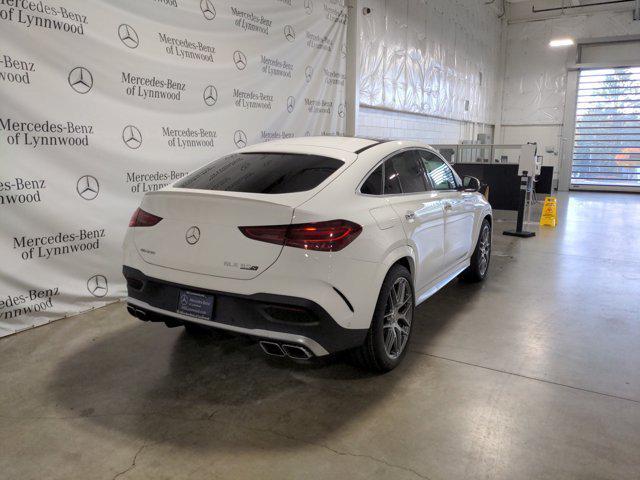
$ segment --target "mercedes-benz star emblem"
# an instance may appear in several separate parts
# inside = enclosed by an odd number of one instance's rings
[[[305,78],[307,83],[311,82],[312,77],[313,73],[313,67],[311,66],[307,66],[305,69]]]
[[[93,85],[93,79],[92,75],[88,69],[79,66],[72,69],[69,74],[68,79],[69,84],[73,90],[80,94],[84,94],[88,93],[91,89]]]
[[[244,131],[240,130],[236,130],[234,134],[234,142],[237,148],[243,148],[247,146],[247,137]]]
[[[200,230],[197,226],[193,226],[188,229],[187,230],[185,236],[186,242],[190,245],[195,245],[199,240],[201,236],[201,234]]]
[[[139,43],[139,38],[136,31],[132,27],[127,24],[121,24],[118,28],[118,33],[119,37],[123,44],[129,48],[134,49],[138,47]]]
[[[216,104],[218,97],[218,93],[216,87],[212,85],[209,85],[204,89],[203,96],[204,101],[207,106],[212,106]]]
[[[238,70],[243,70],[246,68],[247,64],[247,60],[245,55],[242,51],[236,50],[233,55],[233,60],[235,65]]]
[[[99,190],[99,183],[97,179],[93,176],[89,175],[84,175],[79,178],[77,182],[77,192],[81,198],[89,201],[94,199],[98,196]]]
[[[294,28],[290,25],[285,25],[284,28],[284,33],[285,37],[289,42],[293,42],[295,40],[296,36]]]
[[[136,127],[132,125],[127,125],[124,129],[122,135],[122,139],[126,146],[132,149],[136,149],[140,147],[142,143],[142,136],[140,130]]]
[[[305,10],[308,15],[312,14],[313,10],[313,4],[312,0],[305,0],[304,5]]]
[[[340,118],[344,117],[345,113],[345,105],[341,103],[341,104],[338,105],[338,114]]]
[[[289,96],[287,100],[287,111],[290,113],[292,113],[295,107],[295,99],[293,96]]]
[[[87,289],[93,296],[98,297],[103,297],[107,295],[108,291],[108,283],[106,277],[103,275],[95,275],[87,280]]]
[[[214,19],[216,15],[216,11],[213,4],[211,0],[201,0],[200,4],[200,8],[204,17],[208,20],[212,20]]]

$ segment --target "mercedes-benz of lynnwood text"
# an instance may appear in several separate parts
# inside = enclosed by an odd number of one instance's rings
[[[124,245],[124,272],[128,289],[127,309],[141,320],[165,322],[168,326],[184,326],[190,334],[212,327],[256,337],[267,354],[303,360],[349,349],[360,364],[380,373],[394,368],[404,357],[411,336],[415,307],[459,275],[470,281],[481,281],[486,277],[490,262],[492,208],[479,192],[479,181],[471,176],[461,179],[436,151],[423,143],[334,137],[305,137],[249,146],[211,163],[159,191],[147,193],[131,219]]]

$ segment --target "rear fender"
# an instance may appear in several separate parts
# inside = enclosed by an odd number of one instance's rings
[[[415,252],[410,246],[404,245],[389,252],[381,264],[377,274],[376,281],[377,289],[379,291],[385,278],[391,267],[393,265],[399,260],[403,258],[408,258],[410,263],[411,271],[410,271],[413,283],[415,284],[415,264]]]

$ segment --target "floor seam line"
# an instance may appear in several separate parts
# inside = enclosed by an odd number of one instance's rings
[[[640,404],[640,400],[597,391],[552,381],[517,373],[481,365],[432,354],[415,350],[410,350],[410,353],[436,358],[465,365],[514,376],[526,379],[540,382],[563,387],[584,392],[630,402],[637,404]]]
[[[636,260],[618,259],[592,256],[584,255],[580,255],[568,253],[564,253],[553,251],[554,252],[549,252],[538,250],[528,250],[525,254],[531,253],[540,255],[551,256],[561,256],[589,260],[594,260],[606,262],[611,262],[629,264],[640,264],[640,262]],[[515,257],[518,255],[515,253],[510,253],[498,252],[496,255],[496,252],[492,252],[492,254],[501,257]]]

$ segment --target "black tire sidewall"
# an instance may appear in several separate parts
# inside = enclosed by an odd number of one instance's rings
[[[482,223],[480,228],[476,245],[471,259],[469,268],[463,274],[463,279],[473,282],[479,282],[484,280],[488,274],[491,261],[491,248],[490,251],[486,269],[483,274],[480,270],[480,241],[485,228],[489,228],[490,247],[492,247],[492,238],[491,225],[488,219],[485,218]]]
[[[410,272],[404,267],[400,265],[395,265],[388,273],[382,285],[374,313],[370,332],[371,338],[371,347],[378,369],[382,371],[388,371],[394,368],[402,361],[408,350],[413,330],[413,319],[415,311],[415,293],[413,283]],[[412,300],[411,303],[411,323],[408,340],[401,355],[394,359],[389,356],[386,351],[384,345],[383,324],[387,298],[396,280],[402,276],[408,280],[411,287]]]
[[[478,240],[474,254],[475,260],[475,266],[479,279],[483,280],[487,276],[489,269],[491,261],[492,235],[491,226],[488,220],[484,219],[480,229]],[[489,232],[489,253],[487,261],[487,265],[483,274],[480,270],[480,241],[485,228],[488,228]]]

